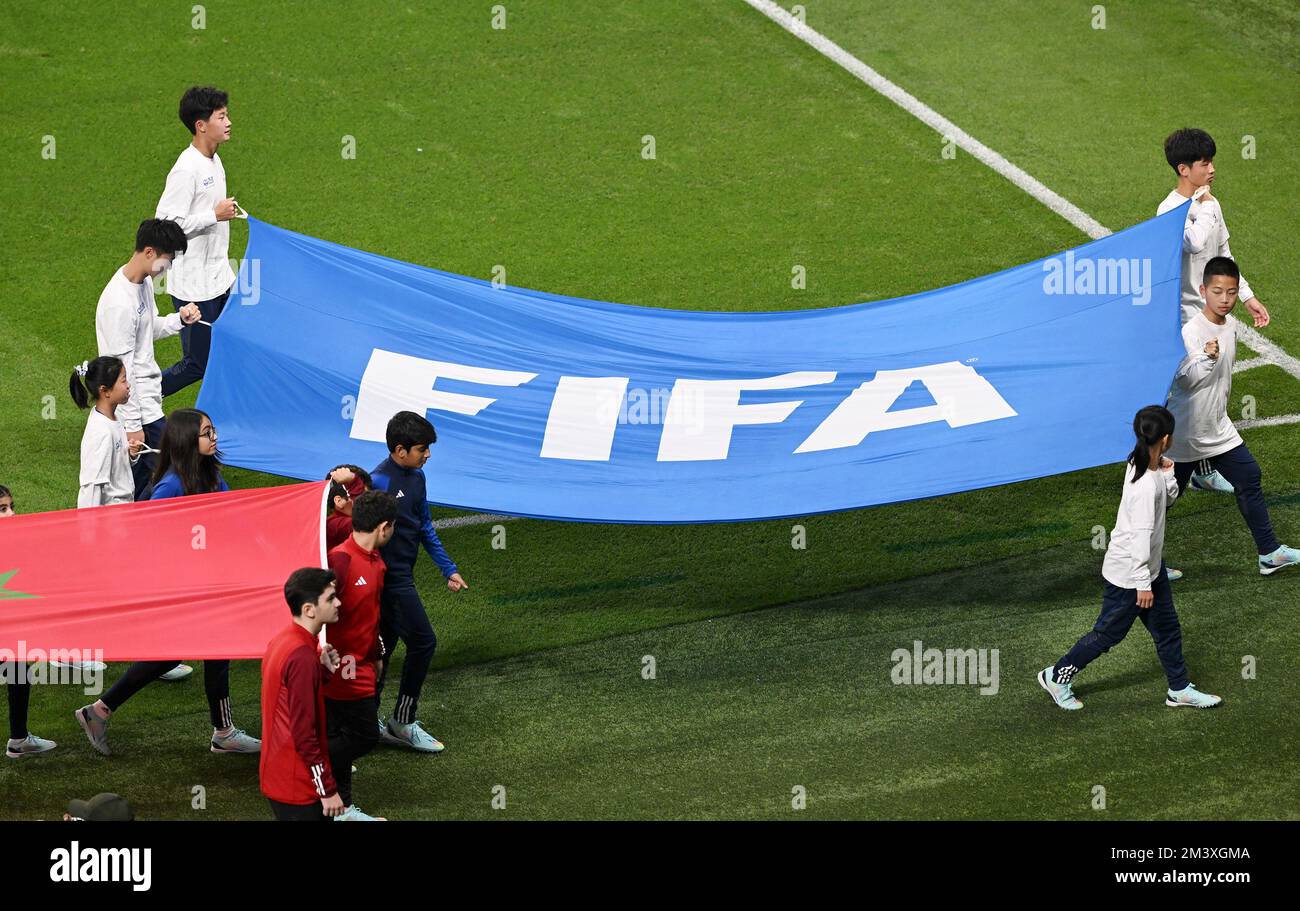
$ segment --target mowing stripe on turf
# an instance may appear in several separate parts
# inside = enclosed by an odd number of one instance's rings
[[[948,139],[1095,240],[1108,235],[1111,231],[1078,207],[978,140],[825,36],[813,29],[771,0],[743,0],[750,6],[896,104]],[[1300,381],[1300,361],[1250,327],[1240,324],[1238,337],[1261,356],[1242,363],[1241,370],[1267,363],[1277,366]],[[1267,419],[1271,424],[1300,423],[1300,414]],[[1259,426],[1261,422],[1251,422],[1243,426]]]

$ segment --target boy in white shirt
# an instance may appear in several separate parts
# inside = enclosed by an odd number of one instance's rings
[[[1181,298],[1183,323],[1196,316],[1205,304],[1199,292],[1200,279],[1209,260],[1215,257],[1233,258],[1228,245],[1230,235],[1219,202],[1210,192],[1216,174],[1213,163],[1217,146],[1209,134],[1199,129],[1187,128],[1173,132],[1165,141],[1165,157],[1178,176],[1178,184],[1158,206],[1157,215],[1174,209],[1192,199],[1184,230]],[[1243,303],[1252,316],[1256,327],[1261,328],[1269,324],[1271,317],[1244,277],[1240,281],[1239,292]]]
[[[99,298],[96,313],[96,331],[99,356],[117,357],[124,363],[131,396],[116,411],[126,433],[130,454],[136,454],[144,446],[156,450],[161,439],[165,423],[162,408],[161,373],[154,354],[154,340],[174,335],[200,317],[199,308],[188,304],[175,314],[160,317],[154,298],[152,276],[168,269],[175,254],[186,250],[186,238],[175,222],[148,218],[138,228],[134,255],[111,278]],[[153,453],[145,452],[132,466],[134,485],[133,498],[138,500],[149,483],[156,461]]]
[[[1181,490],[1186,484],[1200,461],[1206,461],[1234,487],[1240,510],[1255,540],[1260,574],[1267,575],[1300,563],[1300,550],[1281,545],[1272,527],[1261,486],[1261,470],[1227,413],[1236,349],[1237,320],[1230,315],[1239,295],[1239,269],[1229,257],[1213,257],[1206,264],[1199,291],[1205,302],[1202,310],[1184,324],[1182,334],[1187,355],[1180,364],[1167,403],[1181,430],[1168,455],[1177,463],[1175,473]]]
[[[1170,211],[1192,199],[1185,225],[1182,262],[1181,315],[1184,324],[1197,315],[1204,305],[1198,289],[1205,265],[1214,256],[1233,258],[1228,244],[1229,234],[1219,201],[1211,194],[1211,185],[1215,177],[1213,161],[1217,150],[1214,140],[1203,130],[1185,127],[1169,135],[1164,144],[1166,160],[1178,176],[1178,184],[1158,206],[1157,215]],[[1234,493],[1230,483],[1204,463],[1192,473],[1191,483],[1194,488],[1226,493]],[[1240,295],[1257,328],[1267,326],[1271,320],[1268,312],[1243,277],[1240,284]],[[1171,577],[1175,579],[1182,577],[1177,570],[1171,570]]]
[[[1126,464],[1122,498],[1103,564],[1104,593],[1102,610],[1092,630],[1079,639],[1073,647],[1053,665],[1039,672],[1038,681],[1059,707],[1072,711],[1084,707],[1072,691],[1073,678],[1086,666],[1124,639],[1138,617],[1151,635],[1167,677],[1166,706],[1212,707],[1222,702],[1219,696],[1200,692],[1189,682],[1182,649],[1182,634],[1162,556],[1166,510],[1180,492],[1173,474],[1175,464],[1163,456],[1170,446],[1176,423],[1169,409],[1154,404],[1140,409],[1132,425],[1138,441]]]
[[[196,303],[205,324],[188,325],[181,330],[183,357],[162,374],[162,396],[167,396],[203,378],[209,358],[212,325],[222,313],[235,277],[229,263],[229,222],[237,213],[235,200],[226,196],[226,175],[216,148],[231,137],[227,94],[213,87],[194,87],[186,91],[180,102],[179,118],[194,137],[169,172],[155,215],[180,225],[189,245],[181,250],[168,277],[168,290],[177,311],[190,302]]]

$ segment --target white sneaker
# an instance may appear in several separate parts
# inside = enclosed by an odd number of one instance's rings
[[[1167,690],[1166,705],[1170,707],[1180,707],[1185,706],[1201,708],[1217,707],[1222,701],[1221,696],[1199,692],[1190,682],[1184,689],[1177,691]]]
[[[67,662],[52,660],[48,660],[48,666],[55,668],[78,669],[84,672],[102,672],[107,669],[107,664],[99,661],[89,661]]]
[[[78,709],[74,714],[76,718],[94,749],[104,755],[111,755],[107,740],[107,733],[108,719],[100,718],[91,704]]]
[[[1071,683],[1060,684],[1054,681],[1054,666],[1049,666],[1038,673],[1037,678],[1040,686],[1047,691],[1054,701],[1060,708],[1071,711],[1083,708],[1083,703],[1074,696]]]
[[[406,725],[391,720],[381,727],[381,739],[391,745],[406,747],[420,752],[437,753],[445,749],[444,744],[424,731],[421,722],[416,721]]]
[[[161,675],[158,679],[164,681],[172,682],[182,680],[190,676],[193,672],[193,668],[185,664],[181,664],[171,670]]]
[[[1190,480],[1190,486],[1198,490],[1230,494],[1235,494],[1235,487],[1215,469],[1206,474],[1192,473]]]
[[[1270,575],[1289,566],[1300,564],[1300,549],[1293,548],[1283,545],[1270,554],[1259,557],[1259,570],[1261,575]]]
[[[19,759],[49,751],[58,746],[55,742],[38,737],[29,732],[26,738],[22,740],[9,740],[7,744],[6,757],[13,759]]]
[[[248,735],[241,729],[233,729],[229,734],[221,735],[214,732],[210,746],[212,753],[242,753],[249,754],[261,752],[261,741]]]
[[[388,821],[384,817],[375,817],[365,813],[354,805],[349,805],[342,814],[334,817],[334,822],[365,821]]]

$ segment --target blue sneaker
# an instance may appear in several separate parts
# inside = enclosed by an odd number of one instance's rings
[[[1192,473],[1190,480],[1190,486],[1195,489],[1205,491],[1229,494],[1235,494],[1235,488],[1216,470],[1212,470],[1208,473]]]
[[[403,724],[391,719],[381,730],[381,741],[392,745],[409,748],[419,752],[436,753],[443,751],[445,745],[422,729],[422,723],[418,721],[407,724]]]
[[[1072,691],[1072,684],[1068,683],[1064,684],[1057,683],[1053,680],[1054,672],[1054,666],[1050,666],[1038,673],[1038,682],[1049,694],[1060,708],[1067,710],[1077,710],[1083,708],[1083,703],[1075,697]]]
[[[1178,581],[1184,578],[1184,573],[1178,569],[1166,568],[1168,582],[1173,582]]]
[[[1283,545],[1270,554],[1259,557],[1259,570],[1261,575],[1269,575],[1289,566],[1300,564],[1300,550]]]
[[[1220,696],[1199,692],[1190,682],[1186,687],[1178,691],[1167,690],[1166,705],[1172,707],[1180,707],[1184,706],[1200,708],[1206,708],[1218,706],[1223,701]]]
[[[333,818],[335,822],[368,821],[387,821],[382,817],[375,817],[365,813],[354,804],[348,806],[343,813]]]

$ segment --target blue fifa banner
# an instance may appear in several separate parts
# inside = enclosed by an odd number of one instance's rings
[[[406,409],[429,417],[439,434],[426,469],[430,502],[462,509],[576,521],[644,523],[706,523],[808,515],[969,491],[1121,461],[1132,447],[1131,419],[1141,406],[1162,402],[1183,352],[1179,311],[1181,248],[1186,206],[1068,252],[939,290],[888,300],[808,311],[722,313],[617,305],[515,288],[385,258],[250,220],[250,242],[236,287],[215,329],[211,359],[198,403],[216,423],[226,463],[293,478],[319,479],[340,462],[370,468],[386,458],[385,427],[392,414]]]

